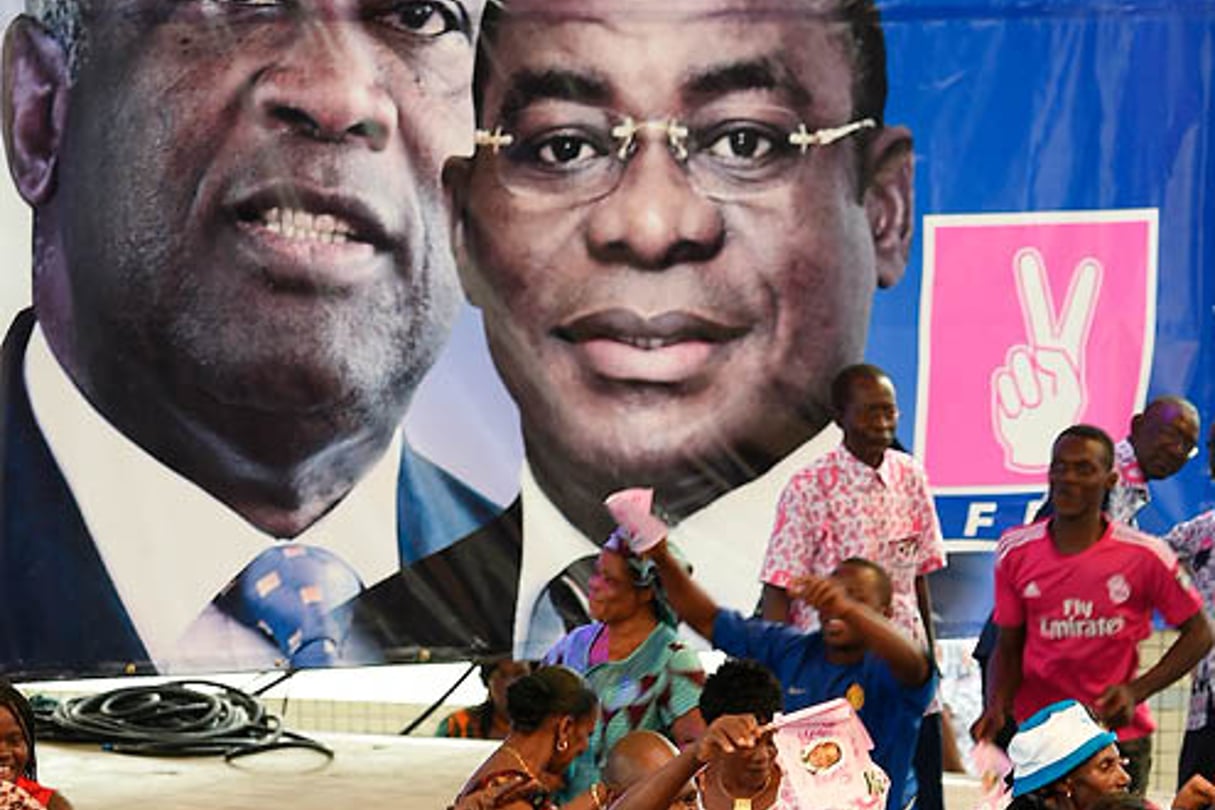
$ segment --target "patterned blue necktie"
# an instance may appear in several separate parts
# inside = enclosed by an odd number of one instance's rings
[[[337,661],[350,627],[351,601],[364,587],[354,570],[337,556],[322,548],[288,542],[278,542],[255,557],[214,600],[218,607],[245,625],[259,630],[286,654],[293,669],[331,666]]]

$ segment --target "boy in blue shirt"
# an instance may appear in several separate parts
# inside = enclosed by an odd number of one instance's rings
[[[853,558],[843,561],[829,578],[805,577],[791,584],[789,594],[806,602],[819,612],[821,630],[814,632],[743,616],[735,611],[722,608],[691,578],[663,540],[650,552],[670,604],[683,621],[721,650],[733,656],[758,660],[774,672],[783,686],[786,713],[834,698],[846,697],[857,712],[876,745],[871,755],[892,780],[887,810],[911,808],[917,793],[912,762],[921,718],[936,689],[936,673],[926,651],[916,647],[889,621],[892,587],[884,569],[868,560]]]

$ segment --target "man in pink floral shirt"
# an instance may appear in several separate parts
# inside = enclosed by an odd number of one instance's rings
[[[832,384],[832,401],[836,420],[844,432],[843,444],[798,472],[786,487],[778,503],[776,522],[761,571],[764,619],[787,622],[808,630],[816,629],[816,613],[806,605],[788,597],[786,588],[792,580],[805,575],[827,576],[846,558],[859,557],[875,561],[889,573],[893,586],[892,619],[911,639],[929,649],[932,643],[931,601],[925,575],[946,565],[943,540],[923,467],[911,455],[892,449],[898,417],[894,385],[887,374],[875,365],[857,364],[841,370]],[[940,785],[940,708],[935,702],[921,729],[921,748],[916,757],[921,809],[936,806],[931,793]]]
[[[817,614],[803,603],[789,600],[784,590],[792,579],[809,574],[825,577],[848,557],[862,557],[878,563],[890,573],[894,588],[893,620],[912,638],[927,647],[930,637],[928,592],[923,576],[946,565],[940,529],[923,468],[911,455],[890,449],[898,417],[893,384],[881,369],[870,365],[854,365],[842,370],[833,384],[833,402],[844,437],[843,444],[795,474],[778,502],[777,518],[761,572],[764,589],[764,617],[814,630]]]

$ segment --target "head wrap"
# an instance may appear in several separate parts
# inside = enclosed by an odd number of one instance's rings
[[[634,554],[630,547],[627,530],[618,526],[609,537],[603,548],[619,555],[624,559],[632,578],[632,584],[638,588],[650,588],[654,595],[653,605],[655,614],[660,622],[673,628],[679,625],[679,619],[667,600],[656,566],[652,559]],[[691,567],[678,547],[668,540],[667,545],[672,555],[690,572]]]

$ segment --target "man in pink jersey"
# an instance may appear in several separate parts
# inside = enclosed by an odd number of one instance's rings
[[[977,739],[992,739],[1011,713],[1019,723],[1044,706],[1072,697],[1092,707],[1107,726],[1117,731],[1120,751],[1130,760],[1131,790],[1143,794],[1151,764],[1150,734],[1155,727],[1145,700],[1181,677],[1200,660],[1212,644],[1211,630],[1202,611],[1202,601],[1174,554],[1161,541],[1111,520],[1101,511],[1104,498],[1117,481],[1112,441],[1102,429],[1087,425],[1073,425],[1055,439],[1049,472],[1050,500],[1055,513],[1050,518],[1005,532],[997,549],[995,621],[999,629],[992,700],[971,731]],[[1153,610],[1181,633],[1158,663],[1139,676],[1137,644],[1150,635]]]

